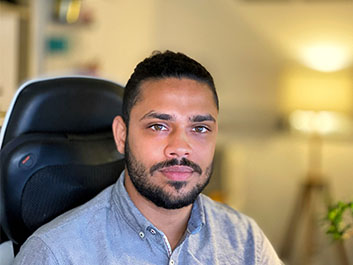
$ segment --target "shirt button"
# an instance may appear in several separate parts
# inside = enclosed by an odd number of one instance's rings
[[[142,238],[144,238],[145,234],[143,232],[139,232],[139,236]]]
[[[156,231],[152,228],[151,227],[150,232],[151,234],[155,235],[156,233]]]
[[[169,264],[172,265],[176,264],[175,263],[174,260],[170,260]]]

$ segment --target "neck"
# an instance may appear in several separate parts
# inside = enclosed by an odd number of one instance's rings
[[[173,251],[174,250],[182,238],[186,230],[189,218],[191,213],[192,205],[187,206],[179,209],[172,209],[172,210],[159,207],[144,197],[137,191],[128,175],[125,170],[125,187],[131,199],[135,205],[144,216],[157,228],[165,234],[168,239],[170,245]]]

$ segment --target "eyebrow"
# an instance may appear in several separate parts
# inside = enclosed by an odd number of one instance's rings
[[[176,118],[171,115],[163,113],[159,113],[152,111],[148,113],[143,116],[140,120],[140,121],[146,119],[153,119],[153,118],[167,121],[176,120],[174,119]]]
[[[200,122],[209,121],[216,122],[215,118],[212,115],[208,114],[206,115],[196,115],[188,119],[192,122]]]
[[[175,121],[176,119],[173,115],[162,113],[158,113],[154,111],[151,111],[144,115],[140,120],[140,121],[146,119],[157,119],[167,121]],[[215,118],[211,115],[209,114],[205,114],[207,115],[196,115],[189,118],[189,121],[192,122],[202,122],[207,121],[216,122]]]

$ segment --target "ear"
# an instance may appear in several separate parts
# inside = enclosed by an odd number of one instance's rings
[[[122,154],[124,154],[125,145],[126,137],[126,126],[121,116],[116,116],[113,122],[112,127],[114,138],[118,151]]]

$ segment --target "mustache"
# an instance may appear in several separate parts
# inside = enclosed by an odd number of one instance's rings
[[[180,161],[174,158],[174,159],[163,161],[158,163],[154,165],[150,168],[150,175],[153,175],[154,172],[161,169],[173,166],[187,166],[193,169],[193,171],[201,175],[202,174],[202,170],[200,166],[197,164],[185,158],[182,158]]]

